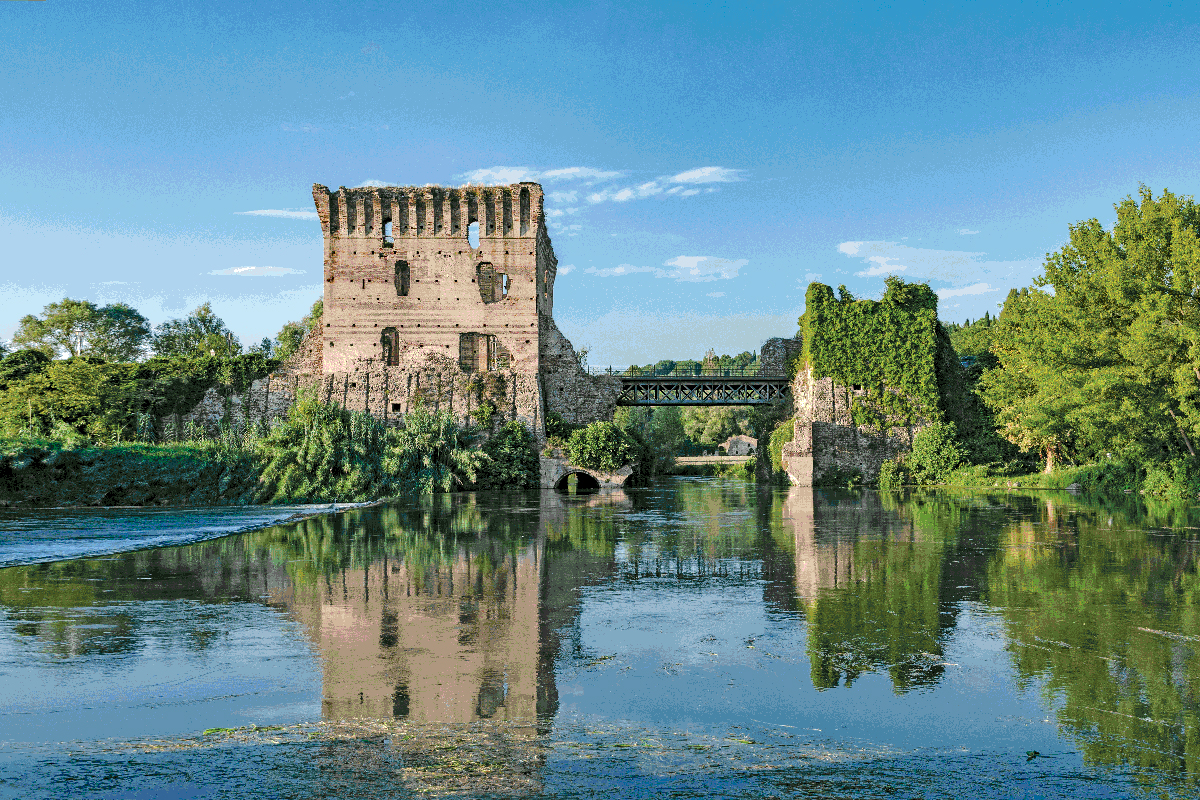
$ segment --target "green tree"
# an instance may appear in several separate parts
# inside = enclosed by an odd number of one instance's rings
[[[12,343],[19,347],[39,350],[52,357],[60,355],[79,355],[82,339],[82,352],[108,361],[125,362],[137,360],[142,354],[150,334],[150,322],[132,307],[122,302],[98,307],[89,301],[64,298],[61,302],[46,304],[40,316],[27,315],[20,320]]]
[[[718,406],[706,407],[688,406],[682,411],[682,422],[686,436],[693,441],[713,448],[735,434],[748,433],[751,429],[750,419],[753,407],[745,406]]]
[[[151,346],[155,355],[173,358],[188,358],[209,355],[227,357],[240,354],[242,350],[241,344],[224,323],[214,312],[209,302],[205,302],[185,318],[169,320],[156,327]]]
[[[286,360],[299,350],[304,340],[315,330],[319,327],[323,314],[323,300],[317,300],[313,305],[308,314],[298,321],[286,322],[276,337],[277,347],[272,355],[281,361]]]
[[[1003,434],[1018,445],[1042,450],[1048,471],[1062,451],[1093,460],[1110,451],[1132,459],[1160,461],[1182,453],[1195,457],[1200,428],[1200,244],[1200,210],[1192,199],[1165,191],[1157,198],[1143,185],[1136,200],[1130,196],[1116,206],[1117,221],[1111,232],[1094,219],[1071,226],[1068,244],[1046,258],[1043,275],[1035,281],[1036,288],[1010,294],[993,335],[992,347],[1001,365],[981,378],[981,394],[994,410]]]

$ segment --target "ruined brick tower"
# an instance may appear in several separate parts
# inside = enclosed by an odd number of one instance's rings
[[[534,182],[503,186],[339,188],[336,192],[315,184],[312,192],[324,235],[324,315],[322,320],[321,357],[326,392],[346,405],[382,416],[401,415],[416,401],[447,408],[462,418],[486,401],[504,418],[521,420],[541,438],[547,411],[556,411],[574,423],[610,416],[617,389],[607,381],[589,378],[580,371],[570,344],[555,327],[551,313],[557,263],[544,220],[542,187]],[[478,223],[478,244],[473,247],[468,234],[473,223]]]
[[[506,369],[534,373],[538,372],[539,315],[551,316],[556,261],[543,220],[543,194],[539,184],[525,183],[508,186],[450,189],[431,187],[342,188],[333,193],[319,184],[312,189],[324,236],[324,372],[349,372],[369,360],[381,365],[399,366],[410,351],[420,350],[452,357],[467,371]],[[479,223],[478,248],[467,241],[470,224]]]

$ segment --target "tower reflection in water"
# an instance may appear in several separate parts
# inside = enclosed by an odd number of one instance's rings
[[[309,556],[291,559],[290,580],[272,599],[302,623],[323,664],[322,716],[327,719],[395,718],[424,723],[467,723],[485,719],[527,725],[532,732],[549,724],[557,709],[553,659],[558,649],[557,634],[577,611],[576,589],[594,573],[609,573],[612,558],[578,549],[569,540],[587,540],[587,530],[605,526],[608,513],[629,504],[622,492],[580,498],[532,494],[528,508],[494,507],[465,496],[431,498],[417,514],[392,507],[320,520],[291,533],[292,549],[300,543]],[[600,534],[597,538],[610,546],[612,537]]]

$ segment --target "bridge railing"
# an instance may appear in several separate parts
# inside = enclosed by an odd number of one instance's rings
[[[752,377],[773,378],[786,377],[786,375],[762,370],[758,364],[748,367],[700,367],[696,366],[666,370],[656,370],[652,367],[629,366],[625,367],[610,366],[606,367],[590,367],[589,372],[593,375],[609,375],[621,377],[649,378],[653,377],[676,378],[711,377]]]

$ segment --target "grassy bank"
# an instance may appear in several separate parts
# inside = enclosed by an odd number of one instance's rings
[[[1007,465],[977,465],[957,468],[946,475],[943,485],[963,488],[985,488],[1076,489],[1086,493],[1103,495],[1136,493],[1176,500],[1194,500],[1200,498],[1200,469],[1189,460],[1178,459],[1165,463],[1135,463],[1112,460],[1097,464],[1061,467],[1048,473],[1042,472],[1030,473],[1023,470],[1023,464]]]
[[[9,439],[0,441],[0,505],[44,507],[61,506],[164,506],[246,504],[255,502],[261,468],[254,455],[208,442],[169,444],[128,444],[104,446],[71,446],[49,439]]]

